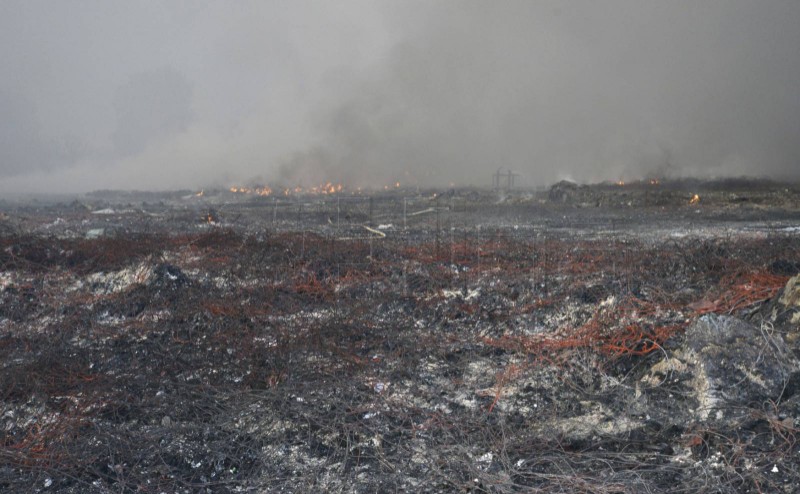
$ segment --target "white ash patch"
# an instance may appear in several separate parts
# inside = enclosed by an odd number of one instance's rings
[[[706,373],[701,371],[695,371],[694,376],[691,382],[691,386],[694,390],[699,403],[697,411],[698,417],[702,420],[708,419],[712,409],[716,408],[721,401],[714,390]],[[696,369],[702,369],[703,365],[694,351],[689,350],[678,357]]]
[[[473,392],[469,392],[465,390],[461,390],[454,394],[453,401],[466,408],[470,410],[475,410],[479,408],[480,404],[479,400],[475,397],[478,396]]]
[[[751,381],[757,385],[765,389],[769,389],[767,384],[762,377],[754,373],[748,368],[743,365],[739,364],[735,364],[734,367],[738,370],[744,375]]]
[[[9,287],[14,286],[14,278],[13,273],[9,272],[0,272],[0,291],[5,291]]]
[[[97,319],[98,323],[104,326],[119,326],[125,323],[126,319],[125,317],[112,315],[107,311],[105,311],[99,315]]]
[[[600,307],[613,307],[616,303],[616,296],[612,295],[600,302]]]
[[[141,264],[112,272],[103,272],[93,273],[89,275],[83,280],[78,280],[73,286],[71,291],[73,291],[88,287],[94,295],[106,295],[125,291],[135,284],[144,284],[148,282],[153,275],[153,267],[148,263],[141,263]]]
[[[171,311],[166,309],[155,311],[147,311],[147,310],[138,316],[138,321],[157,323],[168,319],[171,315]]]
[[[273,316],[269,318],[270,322],[275,323],[284,322],[282,323],[310,322],[323,322],[330,319],[334,316],[334,311],[331,309],[317,309],[312,311],[303,311],[287,315]]]
[[[227,278],[222,276],[216,276],[212,278],[211,277],[211,281],[216,288],[220,289],[224,289],[230,286],[231,285],[231,281]]]
[[[667,357],[653,365],[647,374],[640,379],[641,382],[652,387],[656,387],[661,385],[668,380],[673,373],[681,373],[689,371],[687,364],[679,359],[674,357]]]
[[[636,429],[644,425],[641,421],[604,410],[603,406],[595,402],[585,404],[596,408],[596,410],[583,415],[549,421],[543,424],[543,430],[554,430],[565,436],[575,439],[584,439],[599,435],[619,435]]]
[[[460,290],[462,289],[451,290],[445,289],[441,291],[441,295],[446,299],[459,299],[465,301],[476,299],[480,294],[480,288],[469,290]]]

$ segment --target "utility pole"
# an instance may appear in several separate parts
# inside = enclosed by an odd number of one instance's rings
[[[374,212],[373,198],[371,195],[369,198],[369,225],[372,226],[373,224],[373,210]]]
[[[510,170],[503,172],[503,168],[499,167],[492,177],[492,185],[493,189],[498,190],[503,188],[507,191],[512,190],[515,186],[515,178],[519,176],[519,175]],[[505,183],[505,188],[500,184],[504,181]]]
[[[436,224],[435,247],[435,255],[438,259],[439,254],[440,234],[440,217],[439,200],[439,196],[437,196],[435,205],[436,215]]]
[[[407,213],[406,215],[407,209],[407,199],[405,196],[403,199],[403,227],[404,231],[407,230]]]
[[[493,175],[492,185],[493,189],[497,190],[500,189],[501,172],[502,168],[501,166]]]
[[[515,178],[519,175],[509,170],[506,175],[506,187],[508,191],[512,190],[515,186]]]

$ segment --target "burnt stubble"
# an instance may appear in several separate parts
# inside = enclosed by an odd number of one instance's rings
[[[549,190],[415,189],[262,198],[206,189],[205,194],[97,193],[64,202],[17,202],[0,204],[0,489],[4,492],[713,492],[792,492],[800,482],[797,436],[800,421],[799,364],[800,193],[794,184],[744,180],[715,182],[680,181],[582,186],[561,183]]]

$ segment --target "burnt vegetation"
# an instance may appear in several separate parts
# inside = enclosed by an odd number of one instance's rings
[[[87,238],[10,230],[0,240],[0,490],[6,492],[442,492],[790,492],[799,484],[797,326],[780,315],[794,309],[775,305],[788,281],[800,271],[800,251],[795,234],[776,232],[674,237],[625,234],[590,235],[544,228],[454,226],[439,218],[393,234],[350,236],[332,230],[332,216],[318,213],[329,229],[248,228],[223,209],[219,225],[176,229],[147,226],[124,234]],[[689,325],[707,315],[733,315],[763,332],[748,344],[759,350],[759,364],[779,352],[787,363],[780,392],[758,391],[739,400],[703,404],[688,357],[678,363]],[[610,221],[592,219],[591,231],[609,227]]]

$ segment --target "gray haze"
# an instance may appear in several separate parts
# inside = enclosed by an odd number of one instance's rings
[[[610,1],[308,1],[198,2],[58,1],[0,0],[0,193],[62,191],[77,192],[103,188],[143,189],[196,188],[254,182],[309,185],[330,180],[353,186],[380,186],[386,183],[488,185],[491,173],[500,166],[520,172],[526,185],[540,185],[564,178],[586,181],[668,175],[800,177],[800,0]]]

